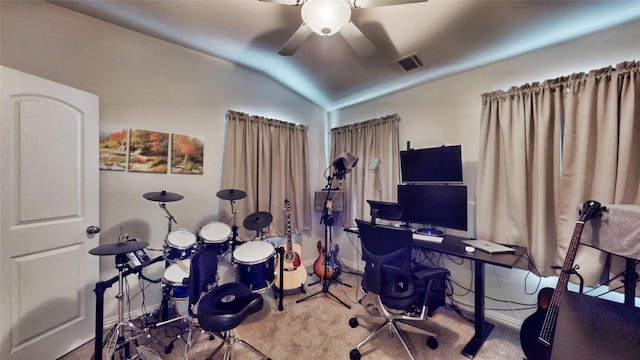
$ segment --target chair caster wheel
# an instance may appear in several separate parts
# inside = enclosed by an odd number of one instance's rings
[[[361,359],[361,355],[359,351],[356,349],[352,349],[350,353],[350,360],[359,360]]]
[[[426,341],[426,343],[429,348],[434,350],[437,349],[439,344],[437,339],[434,337],[429,337]]]
[[[349,319],[349,324],[351,328],[355,328],[358,327],[359,324],[357,318],[354,317]]]

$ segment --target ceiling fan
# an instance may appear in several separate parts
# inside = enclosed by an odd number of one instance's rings
[[[279,55],[288,56],[293,55],[304,41],[314,32],[326,37],[339,33],[361,57],[367,57],[375,53],[376,48],[351,20],[351,9],[367,8],[424,2],[428,0],[261,0],[259,1],[295,6],[302,6],[301,10],[302,24],[283,46],[279,51]]]

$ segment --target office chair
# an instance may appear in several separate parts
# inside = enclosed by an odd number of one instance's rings
[[[218,335],[223,340],[208,358],[212,358],[226,345],[227,351],[224,356],[225,360],[234,359],[234,343],[240,342],[264,359],[270,359],[256,348],[245,341],[235,336],[234,329],[238,326],[250,315],[261,310],[263,306],[263,299],[261,295],[251,292],[247,286],[241,283],[235,282],[228,283],[217,286],[216,282],[217,262],[218,255],[215,248],[206,248],[193,255],[191,259],[189,286],[189,311],[192,316],[197,317],[198,322],[201,329]]]
[[[434,285],[438,282],[444,282],[449,273],[448,269],[434,268],[415,271],[411,270],[411,256],[413,244],[412,232],[410,230],[377,225],[356,219],[362,246],[362,258],[366,262],[363,283],[366,293],[376,295],[378,315],[357,315],[349,320],[349,325],[353,328],[358,327],[358,317],[383,323],[372,332],[351,351],[350,360],[360,360],[360,348],[379,333],[386,328],[394,332],[411,358],[415,359],[413,354],[399,330],[399,325],[403,324],[402,329],[427,336],[426,344],[432,349],[437,348],[438,344],[435,333],[425,330],[408,322],[413,321],[424,321],[428,314],[432,314],[440,305],[444,304],[444,291],[440,290],[440,294],[433,293]]]

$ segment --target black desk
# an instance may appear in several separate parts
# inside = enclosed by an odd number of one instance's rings
[[[637,359],[640,354],[640,308],[626,306],[622,304],[581,294],[565,291],[561,298],[551,356],[551,360],[567,360],[614,359],[618,360]]]
[[[493,265],[508,268],[513,268],[526,252],[527,248],[514,246],[515,253],[491,254],[478,250],[472,253],[464,251],[465,246],[462,242],[465,238],[455,236],[445,235],[441,243],[416,240],[414,240],[414,247],[420,248],[474,261],[475,270],[474,281],[475,286],[474,317],[475,334],[463,350],[462,354],[469,358],[474,358],[480,348],[495,326],[484,319],[485,302],[484,289],[484,280],[485,264]],[[358,234],[358,228],[345,228],[344,230],[351,233]]]
[[[489,254],[480,250],[470,253],[464,250],[465,245],[462,242],[463,238],[455,236],[446,235],[441,243],[414,240],[414,246],[420,248],[474,261],[475,273],[474,277],[475,291],[474,319],[475,333],[472,338],[462,351],[463,355],[469,358],[473,358],[476,354],[495,326],[484,319],[485,296],[484,291],[485,264],[493,265],[508,268],[512,268],[521,258],[526,252],[526,248],[522,247],[514,247],[516,253]]]

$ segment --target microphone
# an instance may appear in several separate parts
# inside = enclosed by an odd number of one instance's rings
[[[357,165],[359,158],[353,154],[344,152],[337,157],[332,163],[336,171],[336,176],[340,179],[344,178],[346,174],[351,171],[353,167]]]

